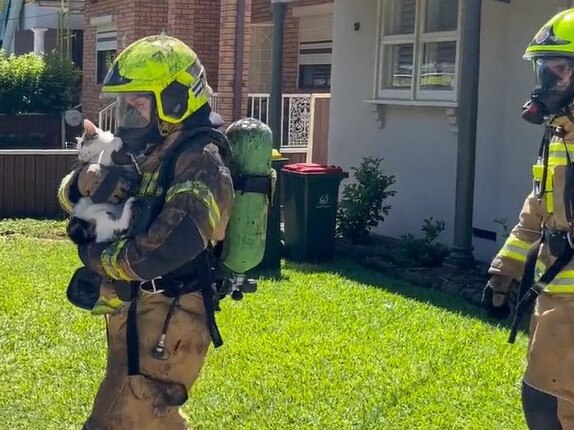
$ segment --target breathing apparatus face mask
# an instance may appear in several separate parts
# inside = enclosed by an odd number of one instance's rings
[[[116,118],[118,127],[116,136],[120,137],[129,152],[135,153],[139,152],[145,148],[147,144],[156,144],[162,142],[162,137],[159,131],[155,105],[155,100],[153,94],[149,93],[131,93],[117,95],[117,114]]]
[[[558,114],[564,108],[572,102],[574,95],[574,59],[557,57],[545,57],[534,59],[533,64],[536,80],[536,87],[531,94],[531,98],[523,107],[523,118],[529,122],[536,124],[542,124],[546,116]]]

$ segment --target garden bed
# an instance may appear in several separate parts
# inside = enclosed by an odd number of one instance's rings
[[[350,258],[365,266],[375,270],[395,279],[400,279],[421,287],[437,290],[452,295],[461,297],[472,304],[478,306],[480,305],[482,291],[488,279],[488,264],[477,262],[473,269],[459,269],[446,264],[436,267],[408,266],[400,265],[394,262],[394,256],[400,252],[400,242],[392,239],[370,236],[372,243],[365,245],[352,244],[339,240],[336,245],[336,254]]]

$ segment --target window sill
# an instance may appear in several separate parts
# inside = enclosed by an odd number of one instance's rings
[[[454,101],[427,100],[420,100],[398,99],[368,99],[363,101],[368,104],[377,105],[387,105],[406,106],[429,107],[458,108],[458,102]]]
[[[388,106],[402,106],[425,107],[432,107],[445,109],[448,123],[450,128],[453,133],[458,133],[457,116],[458,104],[456,101],[426,100],[388,99],[370,99],[364,100],[364,102],[371,105],[376,114],[380,129],[385,127],[385,112]]]

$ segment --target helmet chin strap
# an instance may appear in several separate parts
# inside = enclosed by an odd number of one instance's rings
[[[182,130],[183,126],[182,123],[173,124],[163,120],[159,120],[158,125],[159,132],[161,136],[166,137],[171,134],[178,131]]]

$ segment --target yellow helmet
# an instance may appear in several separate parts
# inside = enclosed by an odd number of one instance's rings
[[[574,57],[574,9],[568,9],[553,16],[536,34],[532,41],[526,49],[523,58],[527,60],[532,60],[539,57],[545,57],[549,56],[560,57],[564,56],[569,57]]]
[[[209,87],[206,80],[204,69],[199,60],[196,53],[179,39],[162,34],[143,38],[133,43],[120,53],[113,63],[103,83],[102,93],[123,96],[130,94],[153,95],[158,118],[172,124],[178,124],[182,122],[209,102]]]

